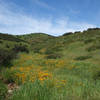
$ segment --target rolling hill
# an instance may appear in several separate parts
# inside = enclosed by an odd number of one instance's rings
[[[70,33],[65,33],[61,36],[56,37],[43,33],[34,33],[23,35],[12,35],[0,33],[0,86],[0,99],[2,100],[6,99],[6,100],[10,99],[11,100],[33,100],[33,98],[37,100],[99,100],[100,98],[100,44],[100,29],[98,28],[91,28],[80,33],[79,31],[73,33],[69,32]],[[9,92],[11,89],[11,93]]]

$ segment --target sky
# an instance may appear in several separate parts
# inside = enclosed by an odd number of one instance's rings
[[[0,0],[0,32],[3,33],[15,34],[16,35],[32,33],[36,33],[40,32],[45,33],[52,35],[57,36],[61,35],[67,32],[69,32],[82,31],[87,29],[90,28],[100,27],[100,0]]]

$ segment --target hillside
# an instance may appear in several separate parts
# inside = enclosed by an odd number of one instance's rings
[[[89,57],[89,59],[93,60],[93,61],[98,59],[99,61],[98,53],[100,48],[99,43],[100,45],[100,29],[96,28],[94,29],[89,29],[86,31],[81,32],[77,32],[70,34],[68,33],[61,36],[57,37],[50,36],[46,34],[33,34],[18,36],[20,39],[27,41],[29,44],[33,45],[31,47],[34,52],[41,53],[41,50],[43,54],[48,54],[50,50],[51,51],[52,51],[51,55],[54,52],[59,52],[64,56],[62,57],[67,57],[73,59],[77,59],[77,57],[84,56],[83,58],[85,58],[85,56]],[[90,56],[91,54],[91,58]]]
[[[33,33],[24,35],[20,35],[14,36],[15,35],[1,34],[0,32],[0,87],[0,100],[5,100],[3,99],[10,100],[63,100],[99,100],[100,98],[100,53],[100,29],[98,28],[91,28],[82,32],[66,33],[61,36],[56,37],[43,33]]]

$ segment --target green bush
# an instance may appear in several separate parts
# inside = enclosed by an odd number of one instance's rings
[[[37,48],[39,47],[35,48],[34,48],[33,52],[34,50],[34,53],[40,53],[40,49],[42,48]]]
[[[6,43],[6,48],[10,48],[11,47],[7,44]]]
[[[0,100],[4,100],[6,96],[7,92],[7,88],[5,84],[3,84],[0,80]]]
[[[3,43],[1,40],[0,43]]]
[[[14,76],[15,72],[13,72],[8,68],[2,68],[1,75],[3,79],[4,82],[8,84],[9,83],[11,83],[15,81]]]
[[[93,78],[95,80],[100,80],[100,71],[96,71],[95,73],[94,71]]]
[[[16,57],[16,53],[11,50],[0,49],[0,65],[2,65],[6,66],[11,64],[11,60],[15,58]]]
[[[63,36],[65,36],[73,34],[72,32],[67,32],[69,33],[64,33]]]
[[[93,45],[89,47],[86,49],[88,52],[94,51],[100,49],[100,45]]]
[[[63,55],[59,52],[63,49],[60,47],[61,46],[56,44],[54,45],[52,44],[51,46],[47,46],[47,47],[44,52],[45,55],[47,55],[46,58],[48,59],[52,59],[61,58],[62,56]]]
[[[48,59],[55,59],[63,57],[62,56],[62,54],[58,53],[52,53],[50,54],[49,54],[45,57]]]
[[[15,58],[16,58],[18,53],[23,52],[29,53],[29,51],[26,45],[16,45],[11,49],[9,49],[10,47],[7,43],[6,48],[0,48],[0,65],[3,66],[7,66],[11,65],[11,61]]]
[[[80,57],[76,57],[75,60],[85,60],[91,58],[93,56],[78,56]]]
[[[13,51],[17,52],[15,53],[24,52],[29,53],[29,51],[26,45],[15,45],[15,48],[14,46]]]
[[[88,39],[83,42],[86,44],[90,43],[94,41],[94,39]]]

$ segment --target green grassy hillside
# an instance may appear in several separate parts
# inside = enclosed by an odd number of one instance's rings
[[[57,37],[52,36],[42,33],[36,33],[32,34],[20,35],[15,36],[6,34],[0,34],[0,100],[5,100],[3,99],[10,100],[100,100],[100,46],[100,30],[99,28],[95,28],[93,29],[89,29],[85,31],[82,32],[66,33],[61,36]]]

